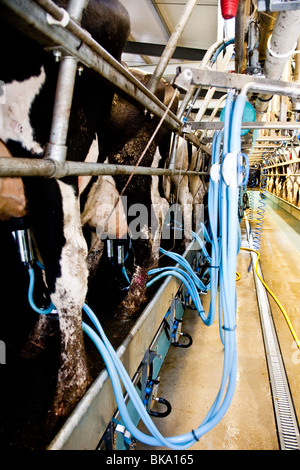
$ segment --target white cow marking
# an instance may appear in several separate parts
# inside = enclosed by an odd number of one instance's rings
[[[44,152],[42,148],[34,139],[33,132],[30,122],[30,109],[35,97],[38,95],[45,81],[46,77],[45,71],[43,67],[41,67],[41,72],[39,76],[32,77],[21,82],[15,81],[5,85],[5,103],[0,105],[0,138],[6,143],[9,139],[20,142],[24,148],[32,153],[37,154]]]

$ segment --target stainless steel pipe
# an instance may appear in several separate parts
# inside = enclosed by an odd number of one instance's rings
[[[158,83],[162,76],[172,56],[181,37],[183,31],[198,1],[199,0],[188,0],[186,4],[183,12],[179,19],[179,20],[172,33],[165,48],[163,53],[149,82],[148,87],[151,92],[154,93],[157,87]]]
[[[65,161],[63,165],[59,164],[54,160],[50,159],[11,158],[5,157],[0,157],[0,176],[40,176],[60,178],[67,176],[122,175],[130,175],[134,170],[134,175],[146,175],[150,176],[155,175],[161,176],[184,175],[206,175],[206,172],[188,171],[175,170],[140,166],[136,168],[130,165],[119,165],[84,162]]]

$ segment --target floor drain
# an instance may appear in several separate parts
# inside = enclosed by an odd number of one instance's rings
[[[280,446],[281,450],[300,450],[300,440],[298,423],[283,361],[270,307],[266,290],[256,274],[255,269],[253,269],[255,283],[259,310],[265,347],[269,375],[276,421],[278,432]],[[252,239],[248,221],[246,221],[247,232],[250,248],[252,248]],[[253,266],[255,266],[257,254],[253,252],[250,252],[252,259]],[[262,273],[258,262],[257,270],[262,278]]]

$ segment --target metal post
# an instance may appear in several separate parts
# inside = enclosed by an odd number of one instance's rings
[[[59,165],[63,165],[66,159],[67,151],[66,145],[73,94],[77,70],[77,58],[67,55],[61,58],[61,62],[58,77],[55,100],[49,142],[46,144],[45,149],[44,158],[49,158],[53,160]],[[80,21],[82,16],[83,11],[87,3],[87,0],[70,0],[67,11],[72,18],[76,21]]]
[[[70,114],[72,102],[74,86],[77,69],[77,59],[70,56],[66,56],[62,58],[60,66],[57,84],[53,114],[49,142],[45,147],[44,158],[49,158],[62,165],[66,159],[67,149],[66,145]]]
[[[75,21],[80,22],[82,18],[83,12],[89,2],[89,0],[69,0],[67,10],[69,14]]]
[[[179,140],[179,135],[177,134],[173,134],[173,139],[171,148],[170,157],[169,169],[173,171],[174,170],[175,162],[177,151]]]

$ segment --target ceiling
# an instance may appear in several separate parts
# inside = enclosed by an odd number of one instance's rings
[[[148,72],[153,73],[169,39],[181,16],[188,0],[120,0],[129,13],[131,24],[131,32],[121,60],[131,67],[140,67]],[[208,48],[224,37],[224,29],[233,31],[230,37],[234,36],[234,20],[223,21],[218,0],[198,0],[180,38],[175,51],[164,73],[164,77],[173,78],[176,74],[176,67],[182,63],[197,68]],[[213,99],[209,104],[208,114],[210,114],[220,96],[217,91]],[[197,110],[197,102],[194,106]]]
[[[131,24],[131,35],[122,58],[125,63],[130,66],[142,66],[151,69],[158,61],[169,38],[184,10],[186,2],[185,0],[121,0],[129,13]],[[184,30],[171,62],[174,63],[183,61],[201,61],[206,50],[215,42],[222,37],[223,31],[223,20],[220,14],[218,4],[218,0],[199,0],[196,5],[190,18]]]
[[[130,67],[140,67],[149,72],[153,73],[169,39],[177,24],[189,0],[120,0],[129,13],[131,24],[131,34],[121,59]],[[221,14],[220,0],[198,0],[177,45],[176,49],[164,73],[165,77],[172,78],[176,75],[176,68],[183,63],[187,66],[198,68],[207,50],[215,43],[225,38],[231,38],[235,36],[235,17],[231,20],[224,20]],[[200,120],[205,121],[210,120],[214,109],[219,105],[219,99],[225,93],[224,89],[216,91]],[[193,106],[193,113],[190,115],[190,119],[197,118],[203,107],[203,101],[208,88],[202,87],[199,97]],[[235,56],[231,53],[231,57],[222,70],[219,67],[220,63],[216,64],[218,70],[224,71],[235,71]],[[218,120],[221,110],[225,103],[224,100],[215,116]],[[246,138],[251,153],[251,146],[252,134]],[[236,47],[234,55],[238,54]]]

